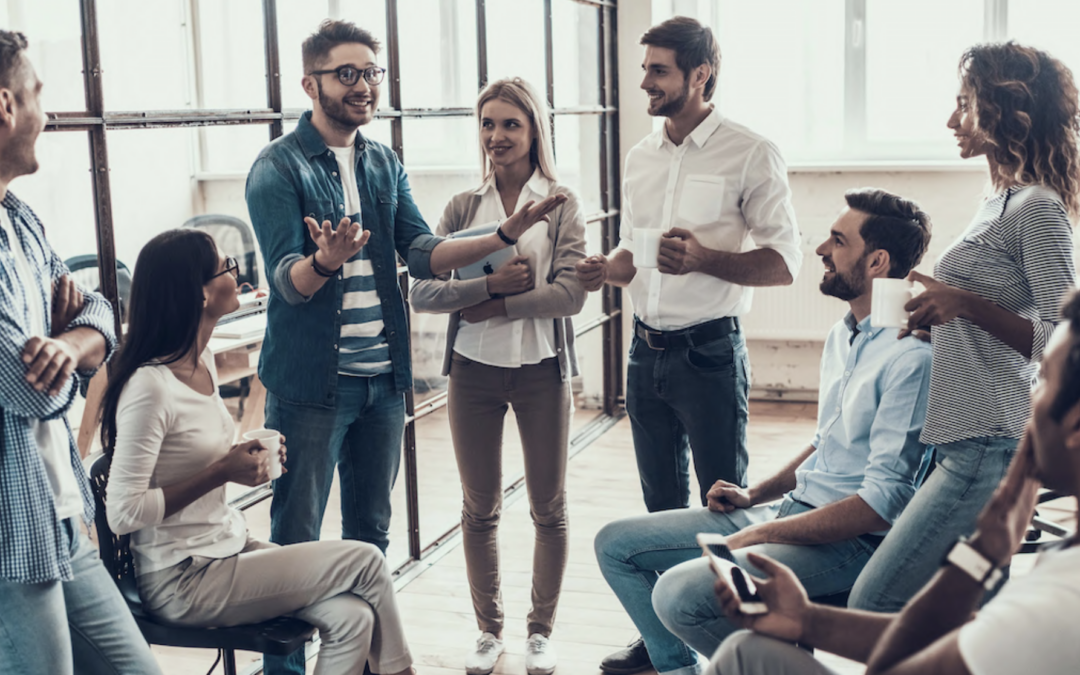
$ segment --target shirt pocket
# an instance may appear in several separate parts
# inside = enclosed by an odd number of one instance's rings
[[[335,229],[339,220],[336,216],[335,206],[333,200],[323,199],[306,199],[304,205],[304,212],[302,216],[314,218],[321,227],[323,221],[329,221]]]
[[[724,177],[702,174],[693,174],[688,176],[684,182],[680,199],[678,214],[679,218],[697,225],[717,222],[721,214],[725,181]]]

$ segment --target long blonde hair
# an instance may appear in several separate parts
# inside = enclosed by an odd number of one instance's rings
[[[514,77],[496,81],[489,84],[481,91],[476,106],[476,114],[478,123],[482,120],[481,113],[483,106],[488,102],[496,99],[505,101],[520,109],[528,118],[535,132],[535,136],[530,152],[530,159],[534,167],[538,167],[543,175],[551,181],[557,180],[554,156],[550,117],[545,99],[537,94],[536,90],[522,78]],[[495,169],[481,143],[480,149],[484,180],[489,179]]]

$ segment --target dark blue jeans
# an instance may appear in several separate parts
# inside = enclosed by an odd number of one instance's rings
[[[384,553],[388,545],[391,514],[391,493],[399,467],[404,426],[404,397],[396,391],[392,373],[368,378],[339,376],[335,409],[330,409],[290,404],[268,392],[266,404],[266,426],[285,434],[288,453],[287,472],[274,482],[271,509],[271,541],[281,545],[318,540],[335,468],[340,472],[342,537],[376,544]],[[264,668],[267,675],[303,674],[303,650],[286,659],[264,656]]]
[[[646,506],[652,512],[689,506],[689,458],[692,451],[702,506],[708,489],[719,479],[746,486],[748,458],[746,447],[750,369],[747,349],[741,331],[735,331],[720,339],[691,349],[655,350],[635,335],[630,349],[628,369],[627,410],[630,417],[638,469]]]

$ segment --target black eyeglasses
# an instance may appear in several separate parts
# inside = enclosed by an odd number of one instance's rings
[[[233,273],[234,278],[238,278],[239,272],[239,265],[237,260],[231,256],[225,258],[225,266],[224,270],[216,274],[212,275],[208,281],[215,279],[227,273]]]
[[[370,67],[363,69],[358,69],[350,65],[344,65],[334,69],[313,71],[307,74],[311,75],[336,74],[340,83],[346,86],[352,86],[356,84],[362,75],[366,83],[370,85],[377,85],[382,82],[387,71],[385,68],[377,67]]]

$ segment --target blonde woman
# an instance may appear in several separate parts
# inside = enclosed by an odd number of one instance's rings
[[[569,380],[577,371],[570,317],[582,309],[586,293],[576,278],[574,265],[585,257],[584,220],[577,195],[557,182],[546,103],[527,82],[517,78],[494,82],[482,91],[477,104],[484,178],[480,186],[452,197],[438,225],[437,234],[443,236],[518,220],[547,220],[547,226],[532,227],[515,242],[516,254],[492,272],[469,279],[464,273],[416,282],[410,298],[416,311],[450,313],[444,371],[449,377],[449,419],[464,497],[462,524],[467,570],[481,638],[466,659],[466,672],[472,675],[490,674],[502,652],[504,620],[498,564],[497,531],[502,502],[501,452],[504,416],[513,407],[524,451],[525,476],[535,530],[532,602],[527,625],[526,670],[531,675],[545,675],[555,670],[555,653],[549,642],[567,557],[565,479],[572,400]],[[546,216],[531,206],[554,196],[556,205]]]

